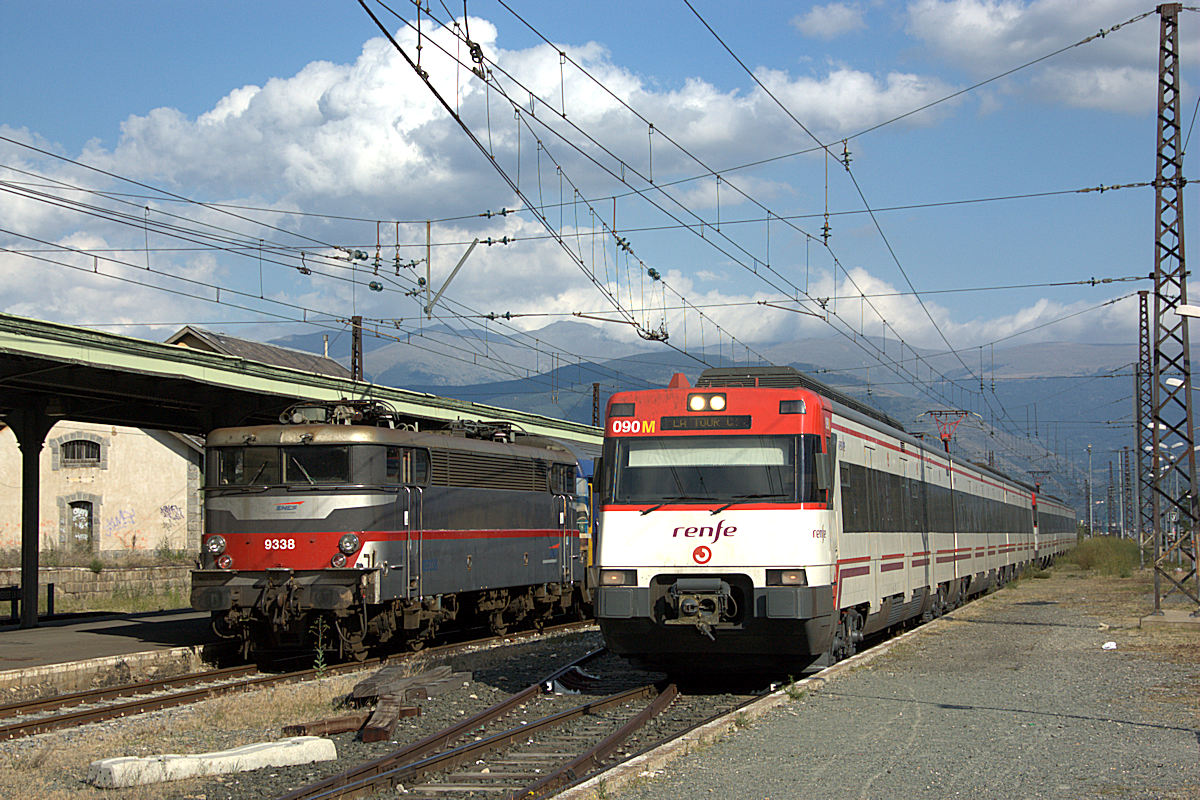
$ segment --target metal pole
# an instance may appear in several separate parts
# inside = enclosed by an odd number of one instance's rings
[[[1088,460],[1087,494],[1088,510],[1088,537],[1094,536],[1093,507],[1092,478],[1092,444],[1087,444]]]

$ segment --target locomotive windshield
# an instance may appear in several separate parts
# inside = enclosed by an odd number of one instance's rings
[[[637,437],[610,439],[606,442],[605,462],[608,473],[608,502],[633,504],[659,502],[698,503],[760,499],[784,502],[804,502],[817,500],[814,457],[819,448],[819,436],[810,434],[787,436],[753,436]]]
[[[347,483],[350,477],[349,450],[348,446],[329,446],[314,445],[293,447],[240,447],[220,448],[215,451],[217,486],[225,486],[336,483]]]

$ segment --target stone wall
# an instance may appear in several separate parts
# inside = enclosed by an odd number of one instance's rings
[[[39,572],[39,603],[44,609],[46,585],[54,582],[56,602],[67,597],[79,598],[108,597],[118,593],[141,596],[163,593],[175,590],[183,594],[185,601],[190,591],[190,566],[186,565],[127,568],[105,568],[97,574],[87,567],[42,567]],[[1,568],[0,573],[0,587],[20,584],[20,568]],[[0,617],[7,617],[8,608],[0,608]]]

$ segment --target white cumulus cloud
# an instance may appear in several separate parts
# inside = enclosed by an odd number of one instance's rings
[[[844,34],[865,29],[866,25],[862,8],[855,4],[835,2],[824,5],[815,6],[806,13],[793,18],[791,24],[806,36],[825,39],[832,39]]]

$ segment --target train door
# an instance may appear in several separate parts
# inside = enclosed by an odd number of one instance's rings
[[[966,538],[961,536],[960,525],[963,521],[960,517],[956,493],[954,467],[951,457],[947,454],[947,476],[949,481],[950,512],[949,517],[951,529],[952,553],[954,557],[951,562],[952,568],[950,577],[956,580],[959,576],[959,554],[960,542]]]
[[[830,528],[827,539],[831,566],[836,565],[844,523],[843,504],[845,495],[843,490],[842,467],[839,463],[838,452],[838,435],[830,433],[828,437],[829,452],[827,461],[828,467],[828,490],[827,507],[831,510],[830,521]]]
[[[919,530],[920,544],[919,551],[923,553],[923,571],[918,588],[914,575],[914,591],[919,591],[921,587],[928,587],[932,585],[933,579],[934,549],[931,545],[931,536],[929,510],[929,481],[931,477],[927,458],[921,453],[918,462],[919,486],[917,504],[917,522]]]
[[[558,549],[559,555],[559,573],[561,581],[565,584],[571,582],[571,573],[574,538],[570,535],[572,526],[570,521],[573,517],[573,504],[571,496],[564,494],[555,494],[555,504],[558,515],[559,543]]]
[[[388,554],[389,564],[392,569],[403,573],[403,587],[396,587],[396,593],[406,598],[419,597],[422,593],[423,486],[428,483],[430,471],[430,455],[425,449],[388,446],[387,451],[386,480],[396,493],[393,509],[393,528],[397,534]]]
[[[420,597],[423,591],[422,583],[423,545],[423,487],[406,484],[397,499],[402,508],[402,524],[401,529],[405,537],[405,569],[406,583],[404,596],[410,599]]]
[[[574,467],[567,467],[563,465],[554,465],[551,471],[551,489],[553,493],[553,508],[557,518],[557,543],[559,580],[566,585],[572,581],[572,569],[574,558],[574,548],[578,540],[571,535],[574,525],[575,514],[574,501]]]

